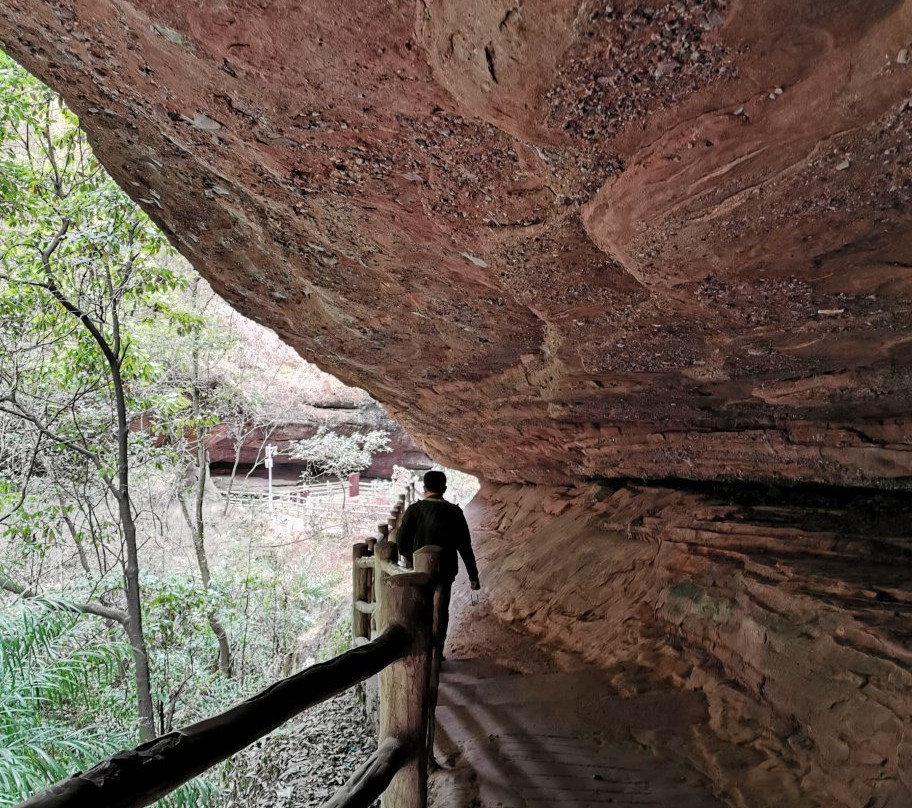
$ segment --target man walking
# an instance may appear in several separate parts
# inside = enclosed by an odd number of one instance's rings
[[[442,586],[441,619],[438,640],[441,653],[447,635],[451,589],[458,570],[457,552],[462,559],[473,591],[480,589],[477,566],[472,547],[469,529],[460,506],[442,499],[448,483],[444,472],[430,471],[424,475],[424,499],[414,503],[406,510],[396,534],[396,540],[399,553],[411,566],[413,552],[426,545],[436,545],[441,547],[440,569]]]

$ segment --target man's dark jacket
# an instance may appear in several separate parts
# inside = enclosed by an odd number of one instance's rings
[[[469,528],[460,507],[434,494],[409,506],[404,514],[396,536],[399,553],[411,563],[413,552],[428,544],[442,547],[441,564],[441,576],[446,582],[455,579],[458,570],[457,553],[461,556],[470,581],[478,581],[478,570],[471,544]]]

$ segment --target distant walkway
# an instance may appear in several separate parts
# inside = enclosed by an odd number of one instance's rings
[[[689,728],[706,720],[705,706],[700,693],[677,691],[650,692],[630,697],[620,696],[599,668],[578,665],[570,672],[558,671],[531,638],[499,623],[485,606],[469,607],[460,581],[454,611],[454,626],[441,679],[436,756],[444,768],[432,778],[431,805],[435,808],[473,806],[477,808],[578,808],[650,806],[654,808],[713,808],[728,804],[715,798],[706,778],[684,762],[658,757],[650,747],[635,740],[641,733],[686,734]],[[468,649],[472,656],[459,656]]]

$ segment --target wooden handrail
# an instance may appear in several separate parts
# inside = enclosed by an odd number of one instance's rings
[[[436,578],[440,549],[427,547],[415,553],[415,573],[396,566],[397,548],[388,538],[398,526],[408,497],[401,495],[387,524],[379,526],[379,542],[373,539],[353,547],[353,649],[327,662],[309,668],[277,682],[225,712],[117,754],[84,773],[78,773],[19,804],[18,808],[83,808],[88,805],[109,808],[140,808],[153,802],[272,731],[306,709],[380,673],[380,744],[377,750],[324,808],[366,808],[382,793],[382,805],[398,808],[427,808],[427,764],[433,741],[432,725],[439,668],[439,650],[435,636],[439,622],[439,589]],[[372,622],[384,629],[376,639],[370,640]]]
[[[374,675],[409,653],[412,642],[411,632],[398,624],[392,624],[375,640],[355,648],[330,661],[313,666],[268,687],[252,697],[221,714],[159,737],[132,750],[120,752],[89,770],[62,781],[21,804],[17,808],[85,808],[90,805],[111,808],[137,808],[151,804],[180,785],[250,744],[307,708],[325,700]]]

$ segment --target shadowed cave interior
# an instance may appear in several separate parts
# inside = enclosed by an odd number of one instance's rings
[[[653,804],[898,808],[912,804],[912,653],[910,375],[912,364],[912,3],[907,0],[639,2],[635,0],[440,0],[311,4],[116,0],[70,3],[7,1],[0,8],[0,43],[14,58],[65,96],[109,171],[221,295],[329,373],[369,391],[433,459],[484,479],[470,512],[487,602],[474,612],[458,599],[448,655],[470,661],[446,671],[440,721],[453,729],[442,751],[496,781],[494,760],[535,759],[519,742],[486,750],[501,720],[525,721],[518,706],[467,725],[465,705],[499,676],[505,705],[531,700],[515,676],[536,676],[579,759],[610,747],[657,784]],[[530,768],[514,796],[455,780],[432,787],[437,805],[535,805]],[[590,732],[578,704],[588,704],[608,729]],[[679,766],[687,788],[659,780]],[[598,804],[569,797],[551,797],[551,804]]]

